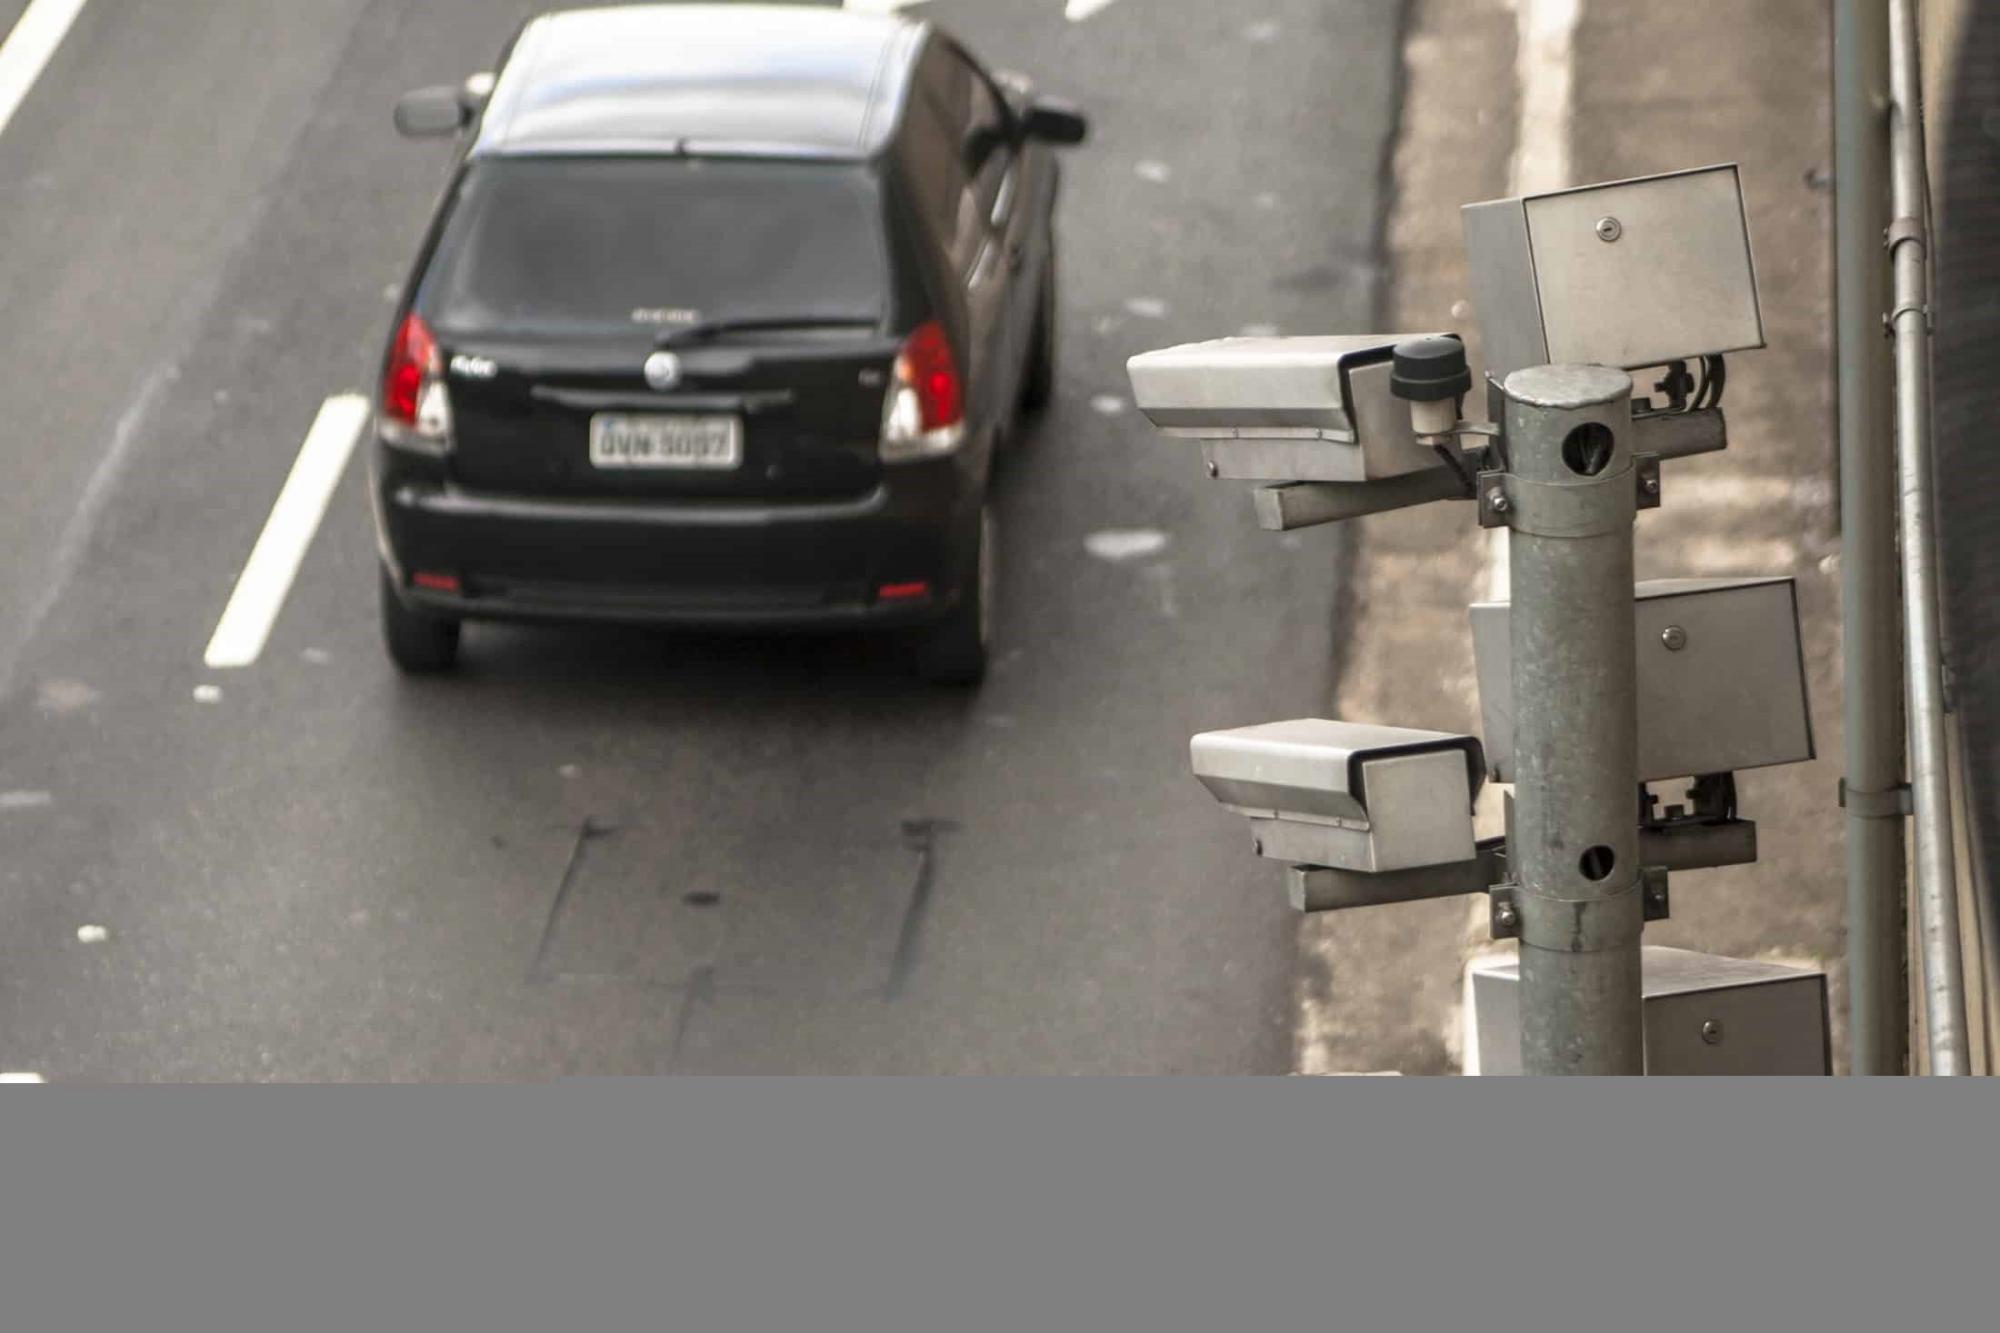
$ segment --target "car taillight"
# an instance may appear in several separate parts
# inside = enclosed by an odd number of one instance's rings
[[[896,359],[893,379],[885,401],[880,453],[882,460],[892,462],[940,456],[953,452],[962,442],[964,427],[963,385],[942,324],[930,320],[913,331],[904,343]]]
[[[451,407],[437,342],[423,319],[413,311],[402,321],[393,340],[382,384],[380,414],[383,438],[391,444],[441,454],[450,448],[452,428]]]

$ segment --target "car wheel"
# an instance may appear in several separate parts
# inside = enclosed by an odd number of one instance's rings
[[[432,615],[405,605],[399,597],[389,572],[385,569],[380,574],[380,599],[383,638],[390,658],[401,671],[408,674],[434,674],[452,669],[456,661],[460,639],[459,620]]]
[[[1044,271],[1026,367],[1024,373],[1020,406],[1025,413],[1038,413],[1047,407],[1053,398],[1055,378],[1057,298],[1056,257],[1052,246]]]
[[[972,563],[972,576],[961,591],[958,603],[944,620],[926,630],[917,647],[917,670],[926,680],[940,684],[971,686],[981,683],[987,668],[992,633],[991,618],[995,572],[995,546],[990,505],[981,511]]]

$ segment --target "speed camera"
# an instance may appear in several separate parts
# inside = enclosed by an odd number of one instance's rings
[[[1201,440],[1211,476],[1256,481],[1362,482],[1382,480],[1446,466],[1435,449],[1416,435],[1410,403],[1398,395],[1396,346],[1427,338],[1457,340],[1447,333],[1295,337],[1234,337],[1155,350],[1133,357],[1127,365],[1136,406],[1167,435]]]
[[[1481,743],[1472,736],[1322,719],[1299,719],[1195,735],[1190,743],[1193,773],[1224,807],[1249,818],[1260,855],[1290,863],[1374,873],[1466,862],[1475,856],[1472,809],[1486,771]]]

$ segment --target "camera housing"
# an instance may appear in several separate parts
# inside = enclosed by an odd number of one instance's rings
[[[1444,467],[1436,452],[1416,438],[1409,405],[1393,392],[1395,345],[1423,338],[1457,338],[1453,333],[1299,337],[1233,337],[1150,351],[1129,359],[1128,370],[1136,406],[1167,435],[1201,440],[1212,477],[1263,481],[1368,482]]]
[[[1635,586],[1639,781],[1733,772],[1812,759],[1815,755],[1794,579],[1782,576],[1749,579],[1697,578],[1643,581]],[[1489,775],[1501,783],[1514,781],[1512,674],[1509,602],[1493,601],[1472,605],[1470,614]]]
[[[1488,376],[1498,382],[1517,369],[1551,363],[1587,363],[1632,369],[1765,346],[1750,243],[1737,167],[1721,165],[1467,205],[1462,210],[1465,244]]]
[[[1193,772],[1223,806],[1250,819],[1259,855],[1289,863],[1375,873],[1467,862],[1475,857],[1472,806],[1484,781],[1485,759],[1478,739],[1465,735],[1319,719],[1301,719],[1198,734],[1190,744]]]

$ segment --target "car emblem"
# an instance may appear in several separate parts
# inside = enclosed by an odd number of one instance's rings
[[[649,356],[643,366],[644,377],[648,385],[655,390],[663,392],[674,388],[681,382],[682,370],[680,359],[674,353],[661,351]]]

